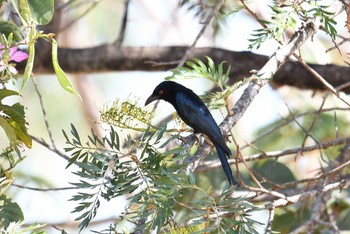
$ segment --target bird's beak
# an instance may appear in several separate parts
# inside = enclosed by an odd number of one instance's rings
[[[145,106],[154,101],[158,99],[159,99],[159,97],[155,95],[151,95],[147,100],[146,99]]]

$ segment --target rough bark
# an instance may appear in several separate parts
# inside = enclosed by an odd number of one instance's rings
[[[137,70],[148,71],[165,71],[174,68],[187,50],[187,46],[153,47],[120,47],[113,44],[109,44],[88,48],[75,49],[65,48],[60,48],[58,52],[59,61],[62,68],[69,73],[85,73],[115,71],[133,71]],[[216,48],[194,48],[190,58],[199,58],[204,59],[204,56],[210,56],[216,64],[226,60],[231,67],[231,71],[230,78],[232,83],[236,82],[246,77],[250,77],[251,70],[258,70],[270,59],[266,56],[255,54],[247,51],[239,52]],[[276,73],[273,80],[274,84],[278,86],[287,85],[302,89],[320,90],[324,90],[323,85],[309,72],[299,63],[289,61]],[[349,81],[350,68],[348,67],[333,65],[322,65],[310,64],[325,80],[335,87],[343,84]],[[38,52],[35,61],[34,73],[53,73],[50,54],[46,49],[51,45],[47,42],[43,42],[37,49]],[[350,88],[347,88],[342,91],[349,93]],[[23,69],[25,64],[20,64],[19,68]]]

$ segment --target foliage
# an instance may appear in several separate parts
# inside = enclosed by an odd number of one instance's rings
[[[184,79],[203,78],[207,79],[214,83],[223,90],[228,80],[229,72],[230,74],[231,67],[229,66],[225,73],[223,67],[226,62],[221,62],[216,69],[214,62],[211,58],[206,56],[207,61],[209,65],[207,65],[197,58],[186,62],[186,66],[180,67],[172,71],[172,76],[165,78],[169,80],[178,78],[179,79]]]
[[[281,158],[277,157],[272,159],[260,160],[253,163],[252,168],[264,187],[274,191],[303,189],[314,186],[314,183],[320,183],[311,179],[304,185],[301,183],[294,187],[289,187],[298,180],[298,177],[302,176],[298,170],[291,170],[297,159],[313,157],[319,155],[318,161],[322,165],[322,169],[316,172],[318,177],[321,174],[322,170],[326,170],[331,163],[338,160],[340,149],[344,147],[340,145],[327,149],[321,149],[303,153],[300,146],[312,142],[324,142],[336,135],[339,137],[346,137],[350,133],[348,127],[348,120],[340,114],[335,123],[334,114],[341,113],[341,109],[337,112],[332,108],[328,110],[316,111],[311,110],[301,113],[291,113],[287,116],[277,120],[259,129],[256,133],[257,139],[254,143],[254,151],[260,152],[280,151],[287,150],[295,147],[300,148],[300,152],[292,154],[290,159]],[[275,210],[274,222],[272,224],[272,230],[277,230],[283,233],[288,233],[294,230],[310,219],[312,212],[311,208],[315,203],[314,198],[307,201],[302,201],[292,205]],[[340,193],[332,193],[330,201],[328,201],[327,207],[335,213],[346,215],[350,211],[348,200],[349,189],[346,189]],[[337,219],[338,227],[343,230],[348,230],[347,223],[343,221],[343,216],[339,215]],[[337,176],[345,176],[349,169],[346,169],[342,172],[337,172]],[[324,230],[333,233],[332,227],[326,225]],[[286,141],[286,133],[288,133],[288,141]],[[340,129],[336,134],[335,129]],[[316,173],[313,171],[308,173]]]
[[[25,119],[24,108],[20,103],[16,103],[10,106],[2,103],[3,99],[10,96],[18,95],[18,93],[12,90],[0,89],[0,109],[2,113],[0,113],[0,125],[4,130],[9,140],[12,147],[16,146],[18,140],[22,142],[30,149],[32,145],[32,141],[30,137],[27,132]]]
[[[88,136],[88,140],[84,145],[77,130],[72,124],[71,132],[72,138],[63,132],[68,144],[66,151],[72,154],[68,167],[73,163],[80,168],[74,173],[80,178],[78,182],[71,183],[80,191],[70,199],[79,203],[73,212],[80,214],[77,218],[80,222],[80,229],[85,228],[94,217],[98,211],[101,199],[109,200],[124,195],[131,195],[124,215],[126,219],[133,223],[138,223],[138,228],[147,232],[154,230],[163,230],[167,227],[177,225],[175,209],[183,208],[179,201],[185,192],[196,191],[200,193],[197,198],[192,198],[189,202],[193,208],[187,216],[187,221],[196,220],[189,226],[205,224],[203,230],[214,230],[221,231],[233,229],[238,230],[252,229],[252,225],[256,221],[249,219],[249,213],[257,209],[243,199],[232,196],[232,189],[224,189],[221,194],[211,194],[211,190],[205,191],[195,185],[184,172],[182,161],[184,155],[183,148],[179,147],[162,152],[172,140],[177,139],[178,135],[165,139],[166,126],[156,130],[147,128],[139,139],[135,140],[129,135],[125,140],[126,149],[121,147],[122,140],[115,127],[111,126],[107,136],[100,138],[93,132]]]
[[[271,19],[259,19],[259,23],[264,27],[258,29],[252,34],[252,38],[248,40],[250,43],[248,47],[250,49],[257,48],[258,50],[262,43],[269,39],[274,39],[278,41],[283,41],[282,37],[287,30],[296,30],[298,26],[301,26],[301,20],[306,21],[311,18],[315,21],[318,19],[323,26],[326,33],[334,40],[337,33],[335,28],[336,22],[332,17],[334,16],[334,13],[327,11],[328,6],[323,5],[319,5],[319,1],[304,1],[300,4],[282,4],[278,1],[273,1],[273,5],[270,5],[270,9],[272,10]]]
[[[174,146],[180,138],[178,134],[170,136],[166,125],[160,128],[151,125],[150,120],[154,114],[138,106],[137,101],[117,101],[100,109],[102,126],[108,126],[105,136],[101,137],[92,131],[88,136],[83,135],[71,124],[70,135],[63,131],[67,143],[66,152],[72,154],[67,166],[78,166],[74,173],[79,179],[71,183],[78,192],[70,200],[76,205],[73,211],[77,216],[81,230],[86,228],[99,211],[101,201],[114,199],[121,196],[129,197],[125,212],[119,217],[146,232],[179,233],[257,233],[258,222],[252,218],[252,212],[262,210],[250,202],[260,193],[269,195],[267,199],[276,199],[268,191],[284,194],[294,194],[302,190],[312,189],[315,183],[325,183],[324,179],[306,184],[295,179],[299,176],[278,158],[252,162],[251,171],[262,183],[263,188],[258,186],[251,190],[258,194],[250,200],[239,196],[232,188],[222,188],[213,183],[214,187],[196,186],[194,174],[185,174],[186,165],[182,164],[188,153],[182,147]],[[2,101],[10,97],[20,97],[19,92],[7,89],[5,85],[22,78],[21,92],[32,76],[36,50],[35,45],[38,40],[46,40],[53,46],[51,51],[53,67],[59,83],[63,89],[80,97],[68,77],[59,65],[57,43],[53,34],[39,31],[37,26],[49,24],[54,13],[54,0],[7,0],[21,23],[12,21],[12,16],[0,21],[0,42],[1,46],[0,80],[4,88],[0,90],[0,125],[10,143],[0,154],[0,233],[45,233],[41,230],[44,225],[32,225],[24,227],[24,215],[19,205],[6,194],[14,179],[12,173],[13,168],[24,159],[22,146],[32,147],[32,139],[28,133],[24,106],[16,101],[11,105]],[[255,142],[252,151],[262,153],[272,150],[281,150],[291,147],[303,147],[310,139],[314,142],[323,141],[330,138],[348,135],[348,121],[339,118],[336,122],[333,115],[316,113],[300,117],[292,115],[268,125],[260,131],[258,135],[269,135]],[[273,1],[269,8],[271,17],[267,19],[260,19],[255,15],[262,28],[255,31],[250,40],[249,48],[259,48],[267,39],[274,39],[282,42],[287,30],[295,30],[309,20],[321,23],[325,32],[334,40],[336,36],[334,14],[327,5],[320,5],[320,1],[302,1],[297,3],[285,1]],[[232,67],[221,61],[216,66],[210,57],[206,57],[206,62],[196,58],[187,62],[185,66],[173,70],[173,75],[167,79],[205,78],[215,85],[215,91],[202,96],[210,108],[221,108],[226,106],[228,96],[244,83],[229,84],[229,75]],[[204,24],[210,23],[207,17],[213,13],[212,25],[216,34],[219,25],[229,15],[247,8],[238,1],[225,1],[217,12],[212,12],[218,1],[208,0],[199,1],[181,0],[180,5],[187,6],[189,10],[193,10]],[[290,232],[308,220],[314,200],[298,202],[285,208],[276,209],[272,229],[284,232]],[[349,229],[349,189],[343,188],[342,193],[331,196],[326,206],[337,219],[337,224],[340,228]],[[14,72],[18,61],[11,60],[11,50],[18,47],[29,52],[23,76]],[[342,146],[337,146],[326,150],[319,150],[322,170],[327,171],[332,161],[336,159]],[[102,233],[118,232],[114,226]],[[248,175],[244,169],[239,172],[244,180]],[[126,129],[130,130],[130,135],[124,136],[120,133]],[[344,171],[337,171],[335,178],[345,175]],[[1,7],[6,0],[0,0]],[[246,184],[253,186],[256,181]],[[288,132],[288,142],[284,135]],[[335,124],[339,130],[335,131]]]
[[[186,62],[185,66],[177,68],[172,71],[172,75],[166,78],[167,80],[184,79],[188,79],[201,78],[207,79],[216,85],[220,90],[216,92],[209,92],[201,96],[207,104],[209,108],[218,109],[226,106],[226,101],[229,95],[233,93],[236,89],[242,86],[247,81],[239,82],[232,85],[228,85],[229,76],[231,69],[229,65],[225,72],[224,64],[227,62],[223,61],[216,67],[213,60],[209,57],[206,56],[207,64],[206,64],[197,58]]]
[[[262,127],[257,131],[256,135],[259,136],[264,134],[268,131],[270,131],[268,138],[260,139],[256,144],[257,149],[263,149],[268,151],[279,150],[297,146],[302,144],[306,137],[312,137],[311,139],[317,142],[326,140],[332,135],[336,135],[334,125],[337,124],[339,129],[338,137],[345,136],[349,133],[347,120],[341,117],[340,116],[335,124],[333,113],[321,112],[323,113],[313,112],[307,114],[297,113],[292,113],[285,117],[275,121]],[[290,139],[287,143],[284,139],[284,136],[287,131]],[[309,132],[305,132],[305,129],[309,129],[311,125],[313,127]],[[267,144],[272,141],[275,144]]]
[[[27,225],[27,227],[23,228],[22,227],[24,223],[24,215],[21,208],[17,202],[12,201],[12,199],[7,196],[6,192],[11,185],[14,179],[11,175],[10,170],[15,167],[15,165],[23,159],[21,158],[16,161],[11,148],[6,150],[0,156],[2,163],[0,170],[0,232],[3,233],[14,234],[27,233],[29,232],[34,234],[45,233],[42,229],[45,225],[34,224],[32,225]],[[9,168],[3,168],[5,167],[4,163],[7,161],[9,164]]]
[[[28,232],[37,233],[41,233],[40,226],[35,225],[22,229],[23,222],[23,215],[21,209],[18,204],[4,194],[13,181],[11,170],[20,162],[25,158],[21,156],[22,144],[29,148],[32,148],[32,140],[27,131],[27,125],[24,106],[18,102],[11,104],[3,99],[10,97],[15,100],[20,97],[20,93],[13,90],[7,89],[5,85],[10,82],[15,83],[18,78],[23,78],[21,92],[32,74],[34,64],[35,52],[35,42],[40,39],[46,40],[52,43],[52,61],[58,80],[63,88],[79,96],[73,87],[68,78],[59,66],[57,58],[57,44],[53,38],[54,34],[45,34],[41,31],[37,31],[37,26],[48,24],[52,19],[54,12],[54,0],[22,0],[20,1],[12,0],[7,1],[11,6],[12,11],[8,11],[6,20],[0,20],[0,82],[3,87],[0,91],[0,127],[4,131],[9,142],[9,146],[2,149],[0,156],[1,163],[0,172],[0,228],[1,232],[12,233],[23,233]],[[18,62],[21,62],[28,58],[22,77],[15,68]],[[28,47],[28,55],[22,51],[16,51],[19,46],[21,50]],[[12,17],[12,13],[18,14],[16,17]],[[14,18],[19,17],[20,23]],[[0,1],[1,8],[4,1]],[[22,55],[16,57],[16,53]]]
[[[119,127],[120,128],[137,130],[144,131],[149,124],[150,126],[150,120],[154,115],[150,112],[146,111],[141,108],[137,106],[137,101],[125,101],[121,102],[120,100],[116,100],[110,105],[106,105],[100,110],[101,118],[100,116],[102,122]]]
[[[188,11],[194,12],[195,16],[199,18],[200,22],[208,22],[208,17],[213,11],[213,9],[218,2],[219,1],[207,0],[198,1],[192,0],[179,0],[179,6],[184,8]],[[224,1],[222,5],[218,10],[218,11],[214,13],[211,23],[214,33],[217,34],[220,30],[222,25],[226,24],[226,18],[231,15],[233,15],[243,9],[245,7],[237,1]]]
[[[52,61],[55,73],[56,73],[58,80],[62,88],[63,88],[67,91],[72,93],[79,97],[81,99],[80,95],[78,93],[74,88],[70,80],[63,70],[61,68],[58,62],[57,53],[57,43],[55,39],[50,36],[52,35],[48,36],[50,37],[52,45]]]
[[[38,39],[43,39],[52,43],[52,62],[59,82],[64,89],[78,96],[79,96],[73,87],[67,76],[59,66],[57,56],[57,43],[53,38],[54,34],[45,34],[41,31],[37,31],[36,27],[39,25],[44,25],[49,23],[53,17],[54,9],[54,0],[45,0],[45,2],[36,0],[28,1],[27,0],[19,1],[11,0],[12,5],[21,20],[22,26],[26,27],[28,34],[26,35],[25,42],[29,49],[29,57],[23,76],[22,89],[24,88],[28,80],[31,76],[34,63],[35,49],[35,44]],[[2,34],[1,40],[1,44],[6,45],[5,50],[16,45],[22,37],[18,33],[19,29],[20,28],[10,22],[0,24],[5,29]],[[14,37],[15,41],[12,41],[12,34]]]
[[[11,199],[6,197],[6,195],[1,195],[0,198],[2,204],[0,204],[0,211],[1,209],[0,218],[1,222],[0,225],[5,229],[7,229],[11,223],[14,223],[22,221],[24,220],[23,214],[18,204],[14,202],[11,201]]]
[[[41,224],[25,225],[24,224],[24,222],[19,222],[15,223],[11,223],[7,229],[1,228],[0,229],[1,233],[12,234],[24,234],[28,233],[35,234],[44,234],[48,233],[44,230],[45,225]],[[66,233],[64,232],[62,232],[62,234]],[[23,226],[26,226],[26,227],[23,228]]]

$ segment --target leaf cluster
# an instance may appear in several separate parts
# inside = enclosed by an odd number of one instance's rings
[[[310,16],[310,15],[315,19],[319,18],[320,21],[323,25],[325,32],[334,40],[337,34],[337,29],[336,31],[335,25],[338,23],[332,18],[334,17],[334,13],[326,10],[331,6],[321,5],[319,5],[315,4],[315,6],[311,8],[311,9],[307,11],[307,15],[305,16]]]
[[[224,187],[220,194],[213,194],[210,188],[206,191],[201,190],[200,192],[203,196],[199,199],[192,201],[193,211],[191,215],[191,223],[194,225],[201,225],[205,222],[205,228],[198,233],[208,232],[213,233],[257,233],[253,225],[260,225],[262,224],[250,218],[250,212],[259,210],[259,209],[243,199],[239,197],[234,197],[232,188]]]
[[[105,105],[100,111],[100,117],[102,122],[125,129],[131,129],[135,130],[144,131],[149,124],[150,126],[150,120],[153,116],[153,113],[143,109],[138,106],[136,101],[132,101],[128,100],[124,101],[116,100],[110,105]]]
[[[300,3],[286,4],[282,4],[278,1],[273,1],[273,4],[269,6],[272,12],[271,20],[267,20],[259,19],[259,23],[264,27],[254,31],[252,38],[248,40],[250,43],[248,47],[249,49],[258,48],[260,47],[262,43],[269,39],[274,39],[278,41],[282,41],[282,37],[286,30],[296,30],[298,26],[300,26],[302,21],[306,21],[309,19],[319,20],[320,23],[322,23],[326,33],[334,40],[337,33],[335,28],[336,22],[333,18],[334,17],[334,13],[326,10],[330,6],[323,5],[319,5],[319,1],[304,1]]]
[[[207,64],[206,64],[196,57],[192,60],[185,62],[185,66],[177,68],[172,71],[172,75],[166,78],[167,80],[180,79],[204,78],[209,80],[218,86],[222,90],[224,89],[229,77],[231,66],[224,70],[224,65],[226,62],[222,62],[216,67],[213,61],[210,57],[206,56]]]
[[[24,228],[24,215],[18,203],[13,201],[12,199],[5,194],[8,189],[12,183],[13,179],[10,173],[1,171],[0,182],[0,233],[16,234],[25,233],[30,233],[37,234],[46,233],[41,229],[46,225],[37,224],[27,225]],[[3,154],[1,154],[0,158],[3,159]]]
[[[316,143],[325,142],[331,139],[345,137],[349,136],[348,119],[342,114],[343,110],[338,110],[332,108],[321,111],[313,106],[309,110],[304,112],[294,111],[287,116],[282,117],[274,122],[266,125],[257,131],[256,135],[258,136],[254,142],[254,152],[260,153],[265,152],[281,151],[306,146],[311,142]],[[255,161],[252,164],[252,169],[258,178],[264,178],[261,184],[267,189],[278,192],[282,190],[284,194],[287,189],[293,192],[297,190],[302,191],[306,191],[324,182],[323,179],[313,181],[312,177],[307,183],[299,183],[297,186],[291,185],[300,179],[301,175],[299,170],[293,170],[293,166],[307,158],[308,162],[316,162],[311,160],[317,159],[319,164],[322,165],[322,169],[316,171],[309,168],[307,172],[317,172],[317,176],[321,175],[325,172],[329,171],[335,161],[341,162],[345,154],[341,153],[345,146],[343,145],[335,145],[326,149],[321,148],[313,151],[299,152],[291,154],[290,157],[278,157]],[[271,229],[284,233],[290,233],[304,223],[308,222],[312,216],[312,208],[315,204],[315,199],[301,201],[292,205],[275,210],[274,219]],[[336,215],[337,227],[341,230],[349,230],[348,223],[343,218],[349,219],[350,207],[348,203],[344,206],[340,206],[349,196],[349,189],[345,188],[340,192],[335,192],[331,193],[331,199],[327,199],[327,209],[335,213],[343,215]],[[335,173],[336,177],[344,177],[348,176],[349,168],[345,168]],[[319,225],[323,231],[333,233],[334,231],[331,227]]]
[[[274,39],[280,41],[283,35],[286,30],[296,30],[298,23],[298,10],[300,9],[293,6],[280,6],[278,2],[274,0],[274,4],[269,6],[272,11],[271,21],[259,19],[260,24],[264,25],[265,27],[255,30],[252,36],[254,38],[248,39],[250,43],[248,47],[249,49],[258,48],[260,47],[262,43],[269,39]]]
[[[80,181],[71,184],[81,190],[87,190],[90,192],[80,192],[70,200],[80,202],[73,212],[84,212],[76,219],[81,221],[80,227],[84,228],[96,214],[99,207],[101,198],[108,200],[118,196],[132,193],[138,188],[144,187],[149,188],[138,195],[149,197],[152,195],[150,185],[154,186],[155,181],[163,177],[162,170],[169,170],[175,166],[167,165],[166,161],[162,161],[166,156],[159,153],[158,149],[165,147],[168,141],[166,141],[157,148],[152,144],[159,144],[166,129],[165,127],[158,131],[151,133],[149,128],[138,141],[128,142],[129,147],[124,153],[121,149],[119,136],[115,129],[111,126],[108,136],[100,138],[93,132],[88,137],[89,140],[83,144],[77,131],[72,124],[72,139],[64,132],[69,147],[64,150],[71,152],[72,156],[68,165],[74,164],[78,165],[80,169],[73,173],[80,177]],[[141,148],[140,156],[135,155]],[[132,138],[129,135],[128,139]],[[161,221],[160,219],[157,224]]]
[[[25,118],[24,107],[18,102],[12,105],[7,105],[2,103],[3,99],[10,96],[14,96],[19,95],[16,91],[5,89],[0,89],[0,125],[4,130],[10,142],[11,147],[15,148],[17,144],[17,140],[22,142],[30,149],[32,145],[32,141],[30,137],[27,132]]]
[[[255,209],[250,205],[237,198],[232,197],[232,190],[225,189],[221,194],[215,194],[205,193],[194,184],[194,177],[186,175],[182,161],[186,153],[182,147],[167,149],[169,143],[179,136],[165,137],[166,126],[156,130],[150,127],[145,130],[140,138],[134,140],[129,134],[124,140],[124,144],[115,127],[111,125],[105,137],[98,137],[92,130],[85,144],[76,129],[72,124],[70,136],[63,130],[67,143],[66,151],[72,154],[68,166],[75,164],[79,168],[73,173],[79,177],[78,181],[71,184],[79,191],[70,199],[78,204],[72,212],[79,214],[76,220],[80,220],[80,229],[85,228],[96,215],[103,199],[108,201],[119,196],[126,195],[130,198],[121,219],[135,224],[140,229],[147,233],[152,231],[171,230],[179,227],[208,230],[244,230],[256,221],[249,220],[249,212]],[[195,199],[192,195],[187,202],[194,208],[189,211],[180,201],[187,198],[188,193],[192,193],[199,190],[199,194]],[[183,221],[178,220],[178,214],[184,212],[188,213]],[[192,219],[197,219],[190,225],[186,224]],[[215,217],[219,210],[220,215]],[[209,220],[206,216],[212,216]]]
[[[58,80],[62,88],[80,97],[73,87],[73,86],[68,77],[59,66],[57,55],[57,44],[54,38],[53,39],[54,34],[46,34],[41,31],[37,31],[37,25],[47,25],[51,20],[54,13],[54,0],[34,1],[25,0],[21,1],[10,0],[11,6],[20,19],[20,25],[7,20],[7,19],[12,17],[8,15],[6,20],[0,20],[0,33],[1,31],[0,43],[5,46],[5,51],[8,51],[12,47],[20,45],[24,45],[28,46],[28,55],[29,55],[23,76],[21,91],[23,89],[31,76],[34,64],[35,50],[35,44],[37,40],[41,39],[49,41],[52,45],[52,49],[51,53],[52,57],[52,63]],[[2,75],[2,80],[13,78],[9,71]],[[23,35],[19,32],[27,32]],[[11,14],[12,10],[8,12]]]
[[[229,15],[233,15],[243,9],[244,9],[243,5],[238,2],[240,1],[225,1],[219,9],[215,13],[213,11],[218,1],[208,0],[197,1],[191,0],[179,0],[179,6],[184,8],[188,11],[194,12],[195,17],[199,18],[200,22],[208,23],[212,22],[211,23],[212,28],[215,36],[220,30],[222,25],[226,24],[226,20]],[[208,16],[213,13],[213,19],[209,22],[208,21]]]
[[[166,78],[167,80],[184,79],[204,78],[210,81],[216,85],[221,91],[207,93],[200,97],[208,104],[209,108],[218,109],[226,106],[226,101],[229,95],[242,85],[245,82],[238,82],[233,85],[232,86],[228,85],[229,77],[231,70],[231,66],[225,67],[225,60],[216,66],[214,62],[210,57],[206,56],[207,64],[197,58],[186,62],[185,66],[177,68],[172,71],[172,75]]]

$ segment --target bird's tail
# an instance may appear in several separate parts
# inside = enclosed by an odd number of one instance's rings
[[[227,177],[230,184],[235,186],[239,186],[239,183],[233,178],[232,171],[228,162],[227,159],[225,152],[221,147],[220,145],[216,144],[215,144],[218,155],[222,165],[224,171],[226,176]]]

